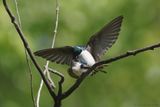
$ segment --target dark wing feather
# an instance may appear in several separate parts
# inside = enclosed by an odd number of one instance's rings
[[[64,64],[71,65],[72,61],[72,60],[74,57],[73,51],[73,47],[69,46],[64,46],[66,47],[57,48],[53,48],[45,49],[37,51],[34,53],[35,55],[46,59],[47,60],[51,60],[49,61],[55,62],[59,64]]]
[[[100,61],[99,60],[101,56],[102,55],[114,44],[117,39],[119,34],[122,21],[123,17],[124,16],[120,16],[118,17],[113,20],[108,24],[101,29],[101,30],[91,37],[88,43],[87,42],[87,46],[86,46],[88,51],[91,52],[91,53],[95,59],[96,61]]]

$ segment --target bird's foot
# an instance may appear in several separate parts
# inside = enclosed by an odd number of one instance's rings
[[[99,66],[96,68],[94,70],[91,74],[91,76],[95,75],[96,73],[101,72],[106,74],[107,73],[104,69],[103,71],[104,67],[107,67],[109,65],[107,64],[105,65]]]
[[[90,74],[90,76],[92,76],[99,72],[106,73],[104,74],[108,73],[103,69],[109,65],[107,64],[99,66],[93,70]],[[86,65],[82,64],[81,67],[83,69],[89,69],[92,68]]]

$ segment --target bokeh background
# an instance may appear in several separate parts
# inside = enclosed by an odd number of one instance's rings
[[[55,45],[57,47],[68,45],[72,45],[85,44],[91,35],[98,31],[103,26],[114,18],[120,15],[124,16],[122,28],[119,38],[115,45],[111,48],[103,58],[104,59],[115,56],[130,50],[139,48],[156,43],[160,42],[160,0],[82,0],[64,0],[60,2],[60,12],[58,34]],[[105,69],[109,73],[105,74],[99,73],[95,76],[86,79],[80,87],[69,97],[63,101],[63,107],[160,107],[160,49],[140,54],[134,57],[130,57],[113,63]],[[33,105],[31,100],[29,80],[29,74],[22,43],[6,12],[5,11],[1,0],[0,5],[0,107],[32,107]],[[55,22],[55,0],[17,0],[22,22],[22,28],[32,50],[35,51],[40,49],[49,48],[51,45]],[[67,71],[66,73],[67,66],[59,65],[53,63],[49,66],[63,73],[65,76],[64,90],[66,90],[75,80],[68,76]],[[41,107],[52,107],[52,99],[44,86],[41,98]],[[40,81],[40,77],[33,65],[32,64],[34,91],[34,95],[36,95]],[[15,6],[13,2],[8,0],[12,10],[15,14]],[[40,58],[36,57],[38,62],[43,66],[46,61]],[[59,80],[53,75],[54,81]]]

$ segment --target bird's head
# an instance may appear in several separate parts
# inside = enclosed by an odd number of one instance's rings
[[[78,55],[82,52],[83,48],[79,46],[75,46],[74,49],[74,54],[77,56]]]

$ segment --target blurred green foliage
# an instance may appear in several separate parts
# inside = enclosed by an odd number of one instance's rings
[[[111,20],[119,15],[123,15],[124,19],[121,32],[118,40],[114,46],[110,49],[104,57],[104,59],[117,55],[126,51],[146,46],[160,41],[160,0],[86,0],[60,0],[60,11],[59,28],[55,46],[57,47],[69,45],[85,44],[90,36]],[[160,49],[155,49],[157,50],[148,52],[113,63],[105,69],[108,73],[106,75],[99,73],[95,76],[86,79],[79,89],[74,92],[71,96],[63,101],[63,107],[146,107],[159,107],[160,105]],[[0,85],[0,107],[32,107],[32,103],[30,93],[29,76],[28,69],[25,58],[24,49],[22,43],[10,20],[1,2],[0,3]],[[51,45],[55,22],[55,0],[18,0],[18,5],[22,22],[22,29],[33,51],[50,47]],[[74,79],[70,78],[66,72],[67,66],[53,64],[49,65],[65,74],[65,78],[64,91],[74,82]],[[41,107],[52,107],[52,101],[50,96],[45,87],[41,97]],[[32,65],[32,69],[34,78],[34,93],[36,94],[39,84],[40,79],[39,75]],[[15,6],[13,2],[8,0],[10,6],[15,14]],[[37,58],[38,62],[43,66],[45,63],[45,59]],[[56,82],[58,78],[53,77]]]

